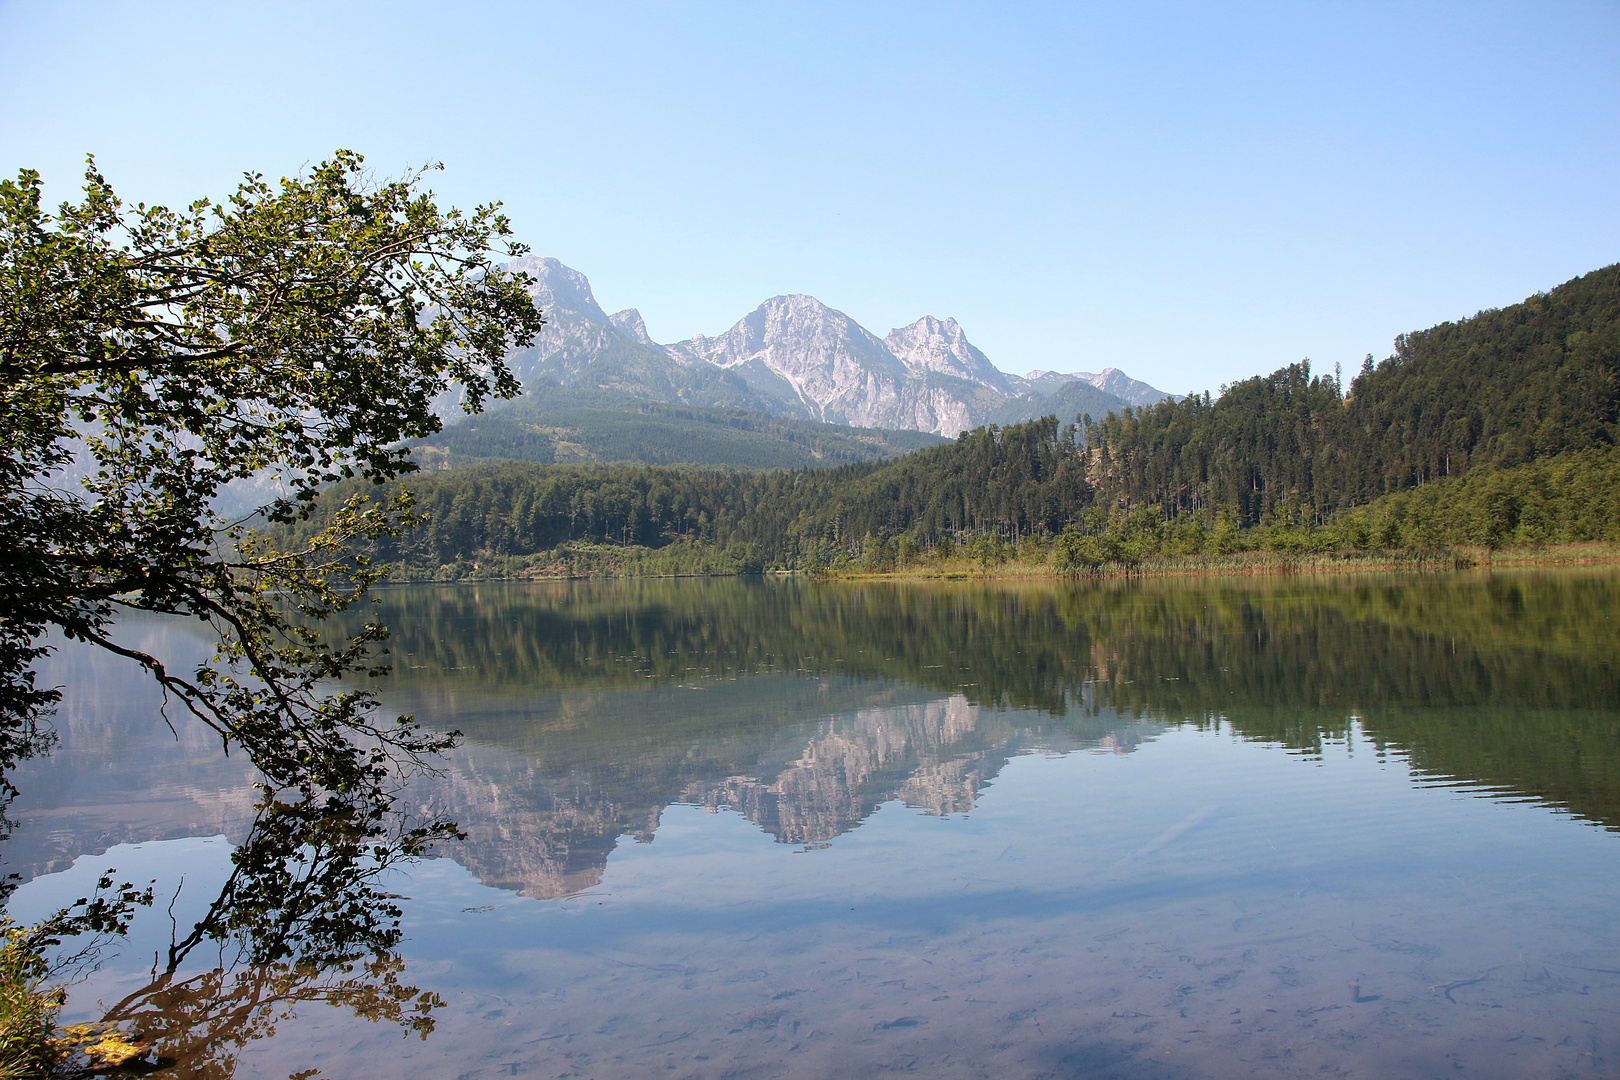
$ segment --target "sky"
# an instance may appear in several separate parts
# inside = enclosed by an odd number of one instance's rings
[[[1450,3],[763,3],[205,3],[0,0],[0,173],[38,169],[53,200],[74,196],[89,152],[125,200],[176,205],[229,194],[244,171],[291,176],[343,148],[361,151],[381,177],[442,161],[429,183],[447,205],[502,201],[524,243],[587,274],[605,310],[637,306],[657,341],[720,334],[770,295],[808,292],[879,335],[924,316],[953,317],[998,367],[1011,372],[1119,369],[1169,392],[1198,392],[1309,357],[1319,372],[1390,354],[1395,335],[1514,302],[1620,259],[1620,2]]]

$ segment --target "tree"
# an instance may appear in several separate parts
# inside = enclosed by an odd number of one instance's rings
[[[398,529],[409,505],[356,496],[299,550],[278,550],[250,528],[254,516],[225,517],[216,507],[231,483],[267,490],[256,517],[283,526],[306,516],[320,487],[345,477],[384,483],[414,468],[400,441],[439,430],[433,400],[455,382],[468,412],[519,389],[504,355],[532,340],[542,324],[521,276],[501,273],[493,256],[522,253],[497,205],[442,212],[422,185],[425,169],[388,183],[373,180],[358,154],[343,153],[275,186],[250,173],[226,202],[197,201],[182,211],[122,203],[90,160],[82,201],[45,211],[37,172],[0,183],[0,665],[0,767],[38,746],[41,720],[60,699],[60,690],[37,685],[28,663],[48,650],[47,631],[100,647],[141,664],[180,705],[248,754],[273,791],[298,791],[304,799],[384,800],[396,764],[427,759],[450,743],[407,718],[380,719],[369,691],[329,688],[341,675],[379,672],[375,652],[386,631],[373,621],[342,641],[324,634],[321,621],[354,603],[384,570],[351,552],[353,540]],[[219,636],[215,657],[192,672],[119,640],[117,616],[132,609],[207,622]]]
[[[1076,525],[1069,525],[1059,534],[1055,542],[1052,560],[1059,572],[1070,576],[1082,573],[1095,573],[1105,560],[1096,537],[1085,535]]]

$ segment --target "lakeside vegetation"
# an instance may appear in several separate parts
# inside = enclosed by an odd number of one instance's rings
[[[1161,505],[1171,515],[1222,505],[1233,506],[1241,524],[1257,524],[1271,514],[1302,514],[1320,525],[1340,511],[1489,465],[1507,470],[1570,452],[1615,446],[1620,409],[1620,264],[1588,274],[1515,305],[1397,338],[1394,355],[1374,365],[1371,355],[1348,387],[1339,374],[1313,376],[1308,361],[1227,386],[1217,400],[1205,395],[1110,416],[1088,426],[1088,439],[1100,458],[1094,475],[1102,498]]]
[[[489,463],[420,475],[408,480],[420,526],[366,541],[363,553],[405,580],[750,573],[1080,575],[1452,566],[1476,562],[1611,559],[1620,536],[1620,264],[1583,276],[1520,304],[1400,337],[1392,357],[1364,368],[1347,386],[1339,375],[1312,375],[1308,361],[1185,400],[1065,423],[1056,417],[965,432],[956,441],[885,461],[767,471],[685,465]],[[351,482],[329,489],[310,518],[274,533],[279,545],[306,543],[363,484]]]

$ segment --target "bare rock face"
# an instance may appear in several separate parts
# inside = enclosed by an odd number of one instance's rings
[[[709,364],[693,366],[690,359],[652,341],[638,310],[631,308],[607,316],[594,297],[588,278],[554,259],[526,258],[507,263],[508,269],[529,274],[532,294],[546,321],[532,346],[509,353],[507,360],[522,387],[529,392],[548,384],[585,390],[602,389],[652,401],[702,406],[723,405],[782,413],[772,398],[755,393],[745,381]],[[458,386],[434,401],[435,412],[446,419],[458,415],[462,401]]]
[[[1180,401],[1184,396],[1169,394],[1140,381],[1131,378],[1116,368],[1110,367],[1086,379],[1094,386],[1138,406],[1156,404],[1165,400]]]
[[[989,409],[1001,400],[993,391],[958,380],[932,376],[907,387],[896,415],[896,423],[887,426],[926,431],[952,438],[984,422]]]
[[[622,336],[611,324],[597,323],[581,314],[556,308],[547,309],[547,322],[534,347],[520,354],[514,371],[526,386],[541,378],[549,377],[558,381],[567,381],[584,371],[604,353],[617,344]]]
[[[1003,395],[1015,392],[1007,376],[993,365],[983,353],[969,342],[958,323],[952,318],[940,320],[932,316],[926,316],[909,326],[891,330],[885,339],[887,347],[915,375],[931,372],[952,376],[989,388]]]
[[[953,437],[978,423],[1009,388],[1005,377],[968,341],[954,320],[924,319],[882,341],[848,316],[807,295],[773,297],[718,338],[699,335],[670,347],[694,360],[744,372],[752,384],[773,378],[812,419],[855,426],[922,430]],[[891,346],[898,341],[908,352],[899,356]]]
[[[610,323],[624,336],[640,343],[650,345],[655,344],[648,334],[642,317],[636,308],[628,308],[609,316]]]
[[[902,387],[909,373],[878,339],[844,314],[807,295],[791,295],[769,299],[716,339],[698,335],[677,346],[696,358],[723,368],[754,367],[777,375],[816,420],[860,426],[900,426],[886,422],[900,407]]]
[[[610,318],[597,304],[586,276],[552,258],[523,258],[507,263],[507,270],[527,272],[533,280],[530,291],[547,321],[534,345],[510,357],[516,374],[526,387],[544,378],[567,383],[610,352],[619,352],[639,346],[662,355],[664,351],[648,339],[639,314],[631,308]]]
[[[611,321],[595,300],[589,281],[584,274],[566,266],[556,259],[540,257],[527,257],[514,260],[505,265],[508,271],[520,271],[528,274],[535,280],[530,290],[538,306],[549,315],[550,309],[559,308],[583,316],[588,320],[603,326],[612,326]]]

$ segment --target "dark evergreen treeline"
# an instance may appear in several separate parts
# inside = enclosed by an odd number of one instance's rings
[[[1051,417],[1025,424],[967,432],[955,443],[920,451],[894,462],[766,473],[619,465],[546,466],[523,463],[488,465],[423,475],[410,481],[422,525],[376,543],[372,554],[381,560],[421,565],[479,556],[527,555],[578,542],[657,548],[682,541],[717,549],[744,548],[744,567],[798,566],[860,548],[868,537],[912,536],[922,546],[961,532],[995,531],[1013,536],[1064,529],[1091,501],[1084,460],[1071,428],[1063,432]],[[319,516],[299,530],[313,532]],[[340,486],[332,501],[350,492]]]
[[[1051,416],[1003,428],[992,426],[963,433],[954,444],[919,452],[878,468],[795,474],[765,485],[760,507],[773,515],[780,535],[834,543],[853,537],[893,537],[909,533],[925,544],[958,532],[998,532],[1014,536],[1062,530],[1092,501],[1085,460],[1076,444],[1074,428],[1062,429]]]
[[[1374,366],[1371,357],[1345,393],[1339,377],[1313,376],[1308,361],[1226,387],[1218,400],[1204,395],[1112,415],[1087,425],[1087,439],[1098,458],[1094,475],[1103,496],[1139,505],[1157,504],[1169,515],[1229,506],[1243,525],[1262,523],[1282,505],[1303,509],[1320,525],[1336,510],[1366,504],[1382,495],[1462,474],[1479,463],[1511,468],[1556,454],[1613,445],[1620,427],[1620,264],[1578,278],[1520,304],[1400,337],[1394,355]]]

